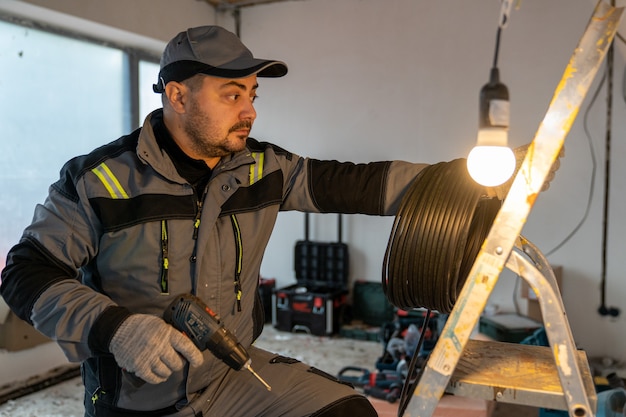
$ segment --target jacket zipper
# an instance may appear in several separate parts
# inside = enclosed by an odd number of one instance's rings
[[[194,228],[192,237],[194,241],[193,250],[189,260],[192,265],[191,271],[192,289],[192,293],[195,294],[196,288],[196,284],[193,278],[195,274],[195,266],[192,264],[195,264],[197,260],[197,243],[202,212],[203,206],[203,202],[206,196],[209,187],[205,187],[205,189],[200,199],[196,200],[196,215],[194,221]]]
[[[241,236],[241,231],[237,220],[234,214],[231,217],[231,223],[233,228],[235,243],[235,254],[236,262],[235,267],[234,286],[234,290],[236,298],[237,311],[241,313],[241,301],[242,295],[241,278],[243,251],[243,246]]]
[[[161,220],[161,242],[162,256],[161,279],[160,283],[161,289],[161,295],[169,295],[169,267],[168,248],[169,244],[168,235],[168,227],[167,220]]]
[[[198,236],[199,229],[200,223],[200,219],[202,212],[203,202],[204,196],[203,194],[203,198],[197,201],[197,207],[196,216],[194,222],[193,240],[197,240]],[[194,250],[194,256],[195,254],[195,248]]]

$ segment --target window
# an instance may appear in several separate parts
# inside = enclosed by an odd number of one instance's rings
[[[143,117],[155,109],[162,107],[161,99],[161,95],[154,93],[152,87],[157,81],[159,70],[159,64],[143,60],[139,61],[139,113],[140,117]]]
[[[152,92],[152,84],[156,82],[159,66],[155,62],[138,58],[142,51],[131,51],[18,24],[0,20],[0,89],[2,96],[0,103],[0,125],[2,129],[2,149],[0,153],[0,181],[3,193],[0,202],[0,267],[3,267],[7,252],[19,239],[23,230],[31,221],[35,204],[43,202],[49,185],[57,180],[59,169],[71,157],[88,152],[129,132],[140,124],[140,120],[150,111],[161,106],[159,95]],[[132,74],[138,74],[136,83],[132,79]]]

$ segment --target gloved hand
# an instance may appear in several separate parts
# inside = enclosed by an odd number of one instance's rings
[[[149,383],[155,384],[163,382],[174,372],[182,369],[185,364],[184,358],[193,366],[198,366],[203,363],[203,355],[190,339],[160,318],[155,316],[143,314],[133,314],[123,321],[113,336],[109,344],[109,349],[120,367]]]
[[[526,155],[530,144],[527,144],[513,149],[516,161],[516,167],[510,179],[501,185],[493,187],[487,187],[487,193],[488,197],[495,197],[501,200],[505,199]],[[554,179],[556,171],[560,168],[560,160],[564,155],[564,147],[562,147],[558,156],[551,167],[541,189],[542,192],[548,190],[550,186],[550,182]]]

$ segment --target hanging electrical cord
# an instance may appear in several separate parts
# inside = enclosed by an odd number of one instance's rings
[[[593,198],[595,190],[595,182],[597,166],[596,156],[593,144],[592,136],[588,124],[588,120],[590,112],[593,107],[606,80],[606,72],[600,80],[597,87],[592,96],[589,104],[585,110],[583,118],[583,127],[588,144],[591,162],[591,174],[587,201],[585,209],[581,218],[574,228],[557,245],[545,253],[546,257],[550,256],[564,246],[580,229],[587,219],[593,202]],[[518,304],[519,283],[521,278],[518,274],[512,298],[516,313],[519,315],[520,311]],[[619,37],[625,42],[624,38]]]
[[[582,217],[575,227],[572,230],[562,241],[553,248],[545,253],[545,257],[554,253],[567,243],[578,231],[588,217],[593,199],[595,187],[595,181],[597,165],[594,147],[593,146],[592,136],[589,130],[588,123],[588,115],[596,100],[606,79],[606,73],[601,79],[598,86],[591,99],[590,102],[585,111],[583,119],[583,125],[589,148],[591,161],[592,165],[589,190],[586,207]]]
[[[590,184],[586,207],[582,217],[577,224],[565,238],[553,248],[546,252],[545,256],[549,256],[554,253],[566,244],[579,230],[588,218],[592,202],[595,189],[595,182],[597,166],[596,158],[591,134],[588,125],[588,118],[590,111],[593,107],[607,79],[609,80],[607,87],[608,94],[607,101],[607,130],[606,137],[607,143],[606,147],[605,188],[605,193],[603,215],[602,263],[601,280],[601,293],[600,298],[601,304],[598,310],[599,314],[604,315],[619,316],[619,309],[606,306],[606,259],[608,203],[609,192],[610,158],[610,147],[611,131],[610,126],[611,122],[612,92],[612,70],[608,69],[612,67],[613,57],[611,52],[613,48],[612,46],[607,53],[607,67],[585,111],[583,119],[583,125],[589,148],[592,165]],[[616,38],[626,44],[626,40],[621,34],[617,33]],[[624,81],[626,84],[626,75]]]
[[[423,371],[423,368],[418,368],[419,353],[425,338],[426,331],[422,331],[414,353],[408,366],[408,371],[405,382],[403,385],[400,397],[400,401],[398,409],[398,416],[403,416],[406,409],[413,395],[414,391]],[[431,311],[428,310],[425,317],[422,328],[427,329],[430,321]]]
[[[567,243],[579,230],[586,220],[588,216],[593,199],[594,191],[595,177],[597,166],[594,147],[593,146],[592,135],[589,130],[588,121],[588,117],[591,110],[594,106],[607,78],[607,70],[605,70],[591,98],[588,106],[586,107],[583,118],[583,126],[589,147],[592,166],[590,185],[586,207],[583,215],[577,224],[565,238],[554,247],[545,253],[545,257],[554,253]],[[626,39],[617,31],[615,38],[626,44]],[[624,88],[626,91],[626,70],[624,73]],[[626,100],[626,93],[623,98]],[[608,61],[608,54],[607,56],[607,63]]]
[[[612,129],[612,101],[614,54],[614,42],[612,42],[607,52],[606,63],[607,96],[606,113],[605,159],[604,195],[603,208],[603,220],[601,278],[601,289],[600,294],[601,304],[598,309],[598,313],[603,316],[611,315],[616,318],[620,313],[620,309],[613,307],[607,307],[606,303],[607,263],[608,227],[609,208],[610,186],[611,151]],[[612,0],[610,5],[615,6],[615,1]]]
[[[615,317],[619,315],[620,311],[618,308],[606,306],[606,274],[608,231],[608,216],[610,180],[611,125],[612,121],[613,63],[613,51],[614,47],[612,44],[607,52],[606,67],[605,71],[585,111],[583,119],[583,125],[588,143],[592,165],[592,169],[590,181],[590,185],[586,207],[583,216],[577,224],[567,236],[557,245],[546,253],[546,256],[553,254],[563,246],[577,233],[588,217],[593,199],[597,164],[592,138],[588,125],[588,120],[589,112],[593,107],[606,81],[607,85],[607,112],[605,146],[605,180],[604,185],[605,193],[603,203],[603,225],[601,265],[600,306],[598,309],[598,313],[603,316],[609,315]],[[626,39],[617,32],[616,38],[626,44]]]
[[[545,256],[550,256],[564,246],[580,229],[587,219],[592,205],[595,188],[595,182],[597,166],[596,157],[593,145],[592,136],[589,130],[588,117],[606,81],[607,83],[607,114],[605,170],[605,192],[603,210],[603,227],[601,265],[600,306],[597,313],[604,316],[610,315],[614,317],[619,316],[620,310],[614,307],[606,307],[606,249],[607,241],[610,174],[611,123],[612,115],[613,67],[613,44],[607,52],[606,69],[585,111],[583,119],[583,126],[588,143],[592,166],[588,196],[584,214],[571,232],[554,247],[546,252]],[[615,37],[626,45],[626,39],[618,32]],[[513,298],[516,303],[517,285]],[[623,81],[626,85],[626,71]]]

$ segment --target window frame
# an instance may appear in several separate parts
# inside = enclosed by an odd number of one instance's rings
[[[139,66],[141,61],[159,64],[160,59],[160,55],[147,48],[142,48],[113,41],[105,37],[73,30],[63,26],[21,16],[0,10],[0,20],[27,28],[38,30],[84,42],[120,50],[125,56],[127,79],[123,81],[128,87],[125,98],[129,116],[125,120],[125,130],[130,131],[142,125],[144,115],[140,115]]]

